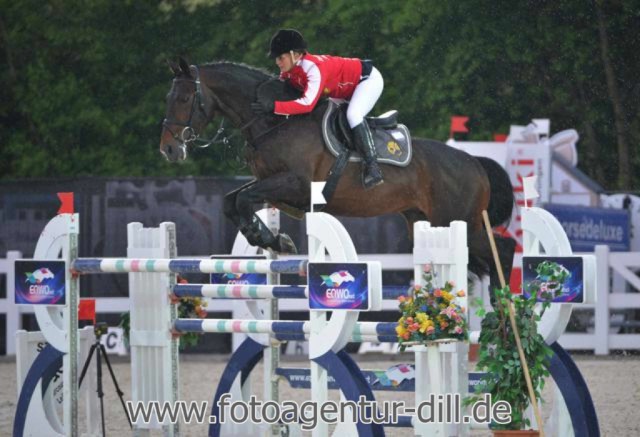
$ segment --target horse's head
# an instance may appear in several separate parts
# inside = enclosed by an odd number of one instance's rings
[[[202,131],[213,116],[214,106],[213,98],[207,95],[200,83],[199,71],[196,66],[189,66],[184,59],[180,58],[178,64],[169,61],[170,67],[175,75],[171,89],[167,96],[167,107],[161,136],[160,151],[169,161],[174,162],[186,159],[188,145],[197,140]]]

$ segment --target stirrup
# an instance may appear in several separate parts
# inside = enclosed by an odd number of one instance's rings
[[[368,168],[363,168],[362,173],[362,184],[366,191],[367,190],[382,184],[384,183],[384,181],[381,170],[378,168],[372,170]],[[368,183],[366,180],[370,173],[376,173],[378,174],[370,177]]]
[[[371,182],[367,183],[366,184],[363,180],[363,186],[365,190],[367,190],[383,184],[384,183],[384,179],[382,178],[378,178],[380,179],[373,179]]]

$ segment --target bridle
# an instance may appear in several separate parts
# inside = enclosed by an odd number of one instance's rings
[[[195,71],[195,79],[174,78],[174,83],[180,81],[193,82],[195,85],[195,91],[191,106],[188,121],[182,122],[177,120],[163,119],[162,126],[167,129],[174,139],[179,143],[179,147],[184,159],[187,157],[187,147],[192,143],[200,142],[204,144],[193,144],[199,148],[206,148],[213,144],[219,143],[228,145],[235,134],[227,135],[223,136],[225,130],[223,118],[219,127],[214,137],[210,139],[202,139],[191,125],[195,113],[200,111],[207,121],[211,117],[206,111],[198,67],[195,64],[189,67]],[[270,128],[256,136],[250,141],[255,145],[256,140],[265,136],[281,126],[288,121],[288,116],[284,121]],[[256,116],[239,128],[239,132],[243,132],[257,121],[263,117]],[[175,132],[171,127],[179,126],[183,129],[179,132]]]
[[[207,114],[203,97],[202,88],[199,75],[199,70],[197,66],[191,66],[195,72],[195,79],[189,79],[175,78],[173,82],[180,81],[194,82],[196,88],[191,106],[188,120],[185,123],[177,120],[170,120],[166,118],[162,121],[162,126],[167,129],[174,139],[180,143],[180,147],[183,151],[186,158],[186,147],[191,143],[196,141],[206,143],[197,147],[204,148],[215,142],[224,129],[222,124],[215,136],[212,140],[201,139],[194,129],[191,125],[195,113],[199,111],[207,120],[210,114]],[[178,133],[171,128],[177,126],[182,127],[182,130]]]

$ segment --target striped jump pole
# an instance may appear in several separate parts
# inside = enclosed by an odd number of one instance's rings
[[[176,284],[173,288],[173,293],[178,297],[204,297],[216,299],[308,299],[307,286],[265,285],[229,284]],[[409,291],[409,286],[383,286],[383,300],[391,300],[396,299],[401,295],[407,295]]]
[[[177,319],[174,324],[174,330],[184,333],[190,332],[209,333],[241,333],[264,334],[273,334],[274,338],[279,340],[302,339],[307,338],[311,331],[311,325],[309,321],[252,320],[232,319]],[[382,342],[398,342],[395,330],[397,324],[394,322],[357,322],[350,338],[351,342],[373,341]]]
[[[178,284],[173,287],[173,293],[178,297],[204,297],[218,299],[302,299],[308,298],[308,294],[307,287],[303,286],[260,285],[214,284]]]
[[[141,259],[119,258],[77,258],[72,265],[72,271],[82,274],[113,273],[201,273],[209,274],[214,273],[252,273],[265,274],[269,273],[284,274],[297,274],[305,277],[308,262],[304,260],[240,260],[218,259]]]

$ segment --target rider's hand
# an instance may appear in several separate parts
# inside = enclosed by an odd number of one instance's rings
[[[275,107],[275,102],[271,100],[265,100],[263,99],[258,101],[251,104],[251,108],[253,112],[257,115],[266,115],[273,114]]]

